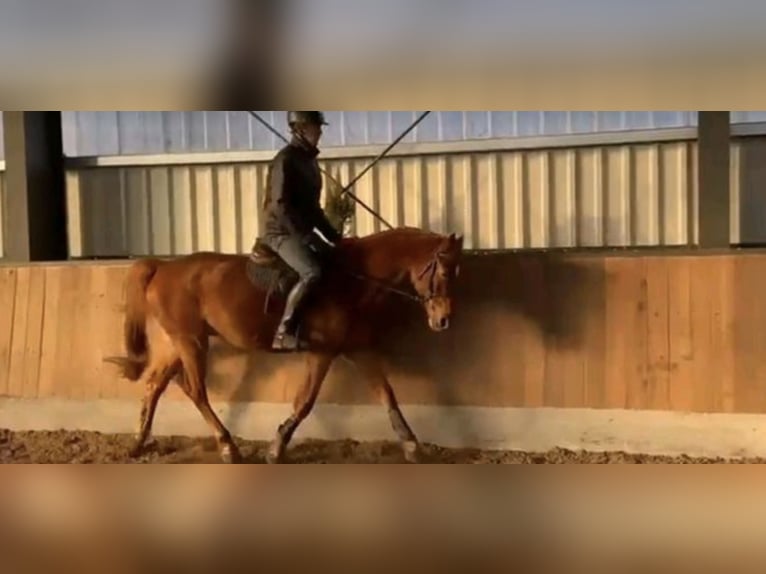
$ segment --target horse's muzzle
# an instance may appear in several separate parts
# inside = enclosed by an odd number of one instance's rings
[[[448,316],[444,316],[437,319],[433,319],[429,321],[432,330],[438,332],[446,331],[450,325],[450,321]]]

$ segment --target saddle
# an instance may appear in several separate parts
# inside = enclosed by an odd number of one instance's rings
[[[252,285],[266,292],[266,296],[264,304],[264,312],[268,314],[270,299],[275,295],[285,298],[298,280],[298,275],[284,262],[280,256],[259,238],[255,242],[250,252],[246,268],[247,275]]]
[[[246,268],[247,275],[252,285],[267,292],[264,304],[264,312],[269,313],[269,302],[274,294],[285,298],[299,279],[299,275],[271,248],[257,237],[250,252]],[[331,252],[319,253],[319,257],[324,257],[324,264],[329,265],[333,259],[328,257]]]

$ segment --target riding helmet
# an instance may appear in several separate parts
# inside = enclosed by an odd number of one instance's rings
[[[329,125],[325,120],[324,114],[320,111],[288,111],[287,116],[289,126],[292,126],[297,123],[304,123],[320,125]]]

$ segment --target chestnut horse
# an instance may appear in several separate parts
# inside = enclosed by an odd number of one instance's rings
[[[276,279],[295,279],[277,256],[261,252],[260,260],[250,255],[236,255],[202,252],[167,261],[151,258],[139,259],[131,267],[126,278],[124,335],[127,357],[106,359],[119,365],[125,379],[143,382],[146,389],[140,413],[140,427],[130,456],[138,456],[147,441],[158,401],[173,379],[196,406],[214,432],[223,462],[237,462],[242,458],[230,434],[211,407],[206,390],[207,359],[209,336],[217,336],[240,351],[269,351],[290,281],[275,294],[263,280],[254,279],[256,272],[270,271]],[[360,238],[343,239],[327,264],[325,273],[301,318],[301,331],[307,342],[305,380],[294,397],[293,414],[279,426],[266,458],[269,463],[279,463],[296,429],[311,412],[323,382],[334,360],[341,354],[361,370],[388,411],[393,428],[409,463],[418,461],[419,442],[401,412],[375,348],[384,320],[392,318],[381,307],[392,296],[422,304],[430,328],[436,332],[447,329],[452,311],[452,288],[463,250],[463,237],[448,236],[411,228],[400,228]]]

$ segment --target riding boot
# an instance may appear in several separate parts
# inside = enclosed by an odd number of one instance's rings
[[[293,288],[288,296],[282,318],[276,332],[272,345],[273,350],[301,350],[306,347],[305,342],[301,341],[297,335],[298,319],[314,281],[310,279],[305,280],[301,279]]]

